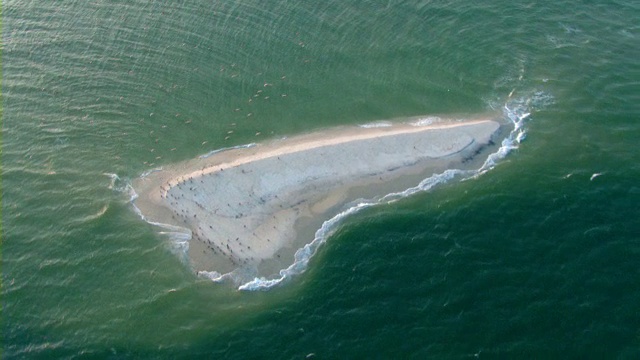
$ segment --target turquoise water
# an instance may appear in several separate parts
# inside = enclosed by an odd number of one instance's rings
[[[548,1],[519,4],[502,0],[480,5],[467,2],[373,2],[331,1],[323,3],[271,1],[113,2],[53,2],[8,0],[3,3],[2,294],[3,357],[8,358],[303,358],[312,353],[317,358],[475,358],[640,358],[640,151],[636,140],[640,137],[640,7],[635,1],[561,3]],[[172,249],[170,241],[133,212],[127,185],[147,170],[214,150],[332,126],[423,115],[463,117],[479,114],[528,114],[524,141],[491,171],[468,181],[451,181],[398,202],[365,209],[345,219],[313,257],[306,272],[269,291],[243,291],[194,276]]]

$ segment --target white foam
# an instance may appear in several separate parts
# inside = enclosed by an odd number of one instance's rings
[[[103,173],[103,175],[110,177],[111,180],[108,188],[117,192],[127,194],[129,195],[129,201],[132,202],[139,196],[137,194],[131,185],[130,179],[126,178],[122,179],[117,174],[113,173]],[[138,213],[141,217],[142,215],[138,209]]]
[[[188,263],[188,258],[189,242],[192,236],[191,230],[187,228],[169,224],[151,221],[144,216],[139,208],[135,205],[134,201],[138,198],[138,195],[128,180],[123,183],[125,184],[115,187],[110,185],[111,188],[129,195],[129,201],[132,206],[135,213],[144,221],[152,225],[156,226],[169,231],[161,231],[160,234],[165,235],[170,239],[170,248],[171,252],[178,256],[184,263]],[[116,174],[104,174],[111,177],[114,181],[121,181],[120,177]]]
[[[116,182],[120,180],[119,176],[117,174],[113,173],[103,173],[103,174],[111,179],[110,183],[108,186],[108,188],[113,190],[116,183]]]
[[[391,127],[393,124],[391,122],[385,121],[379,121],[375,122],[359,125],[359,127],[364,128],[376,128]]]
[[[231,276],[231,274],[230,273],[222,274],[216,271],[199,271],[196,273],[200,276],[201,276],[205,277],[213,281],[218,283],[223,282]]]
[[[164,169],[161,167],[157,168],[155,168],[147,171],[140,175],[142,176],[139,177],[144,178],[151,174],[152,173],[161,171]]]
[[[200,159],[207,158],[215,154],[226,151],[236,149],[250,148],[255,146],[258,144],[254,143],[250,143],[248,144],[240,145],[236,146],[223,148],[219,149],[213,150],[205,154],[199,156]]]
[[[280,278],[271,279],[267,279],[263,277],[254,279],[238,287],[239,290],[267,290],[289,279],[293,276],[301,273],[305,271],[311,258],[317,251],[317,250],[335,230],[337,225],[346,217],[375,204],[376,203],[360,203],[342,212],[330,219],[324,222],[320,229],[316,230],[314,240],[296,251],[294,255],[294,261],[290,266],[279,271]]]
[[[435,116],[428,116],[430,117],[420,118],[411,122],[410,121],[410,125],[419,127],[432,125],[432,124],[441,122],[443,120],[439,117]]]

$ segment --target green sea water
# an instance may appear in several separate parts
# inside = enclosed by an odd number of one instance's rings
[[[297,1],[30,1],[4,0],[2,8],[2,357],[10,359],[35,358],[275,358],[279,359],[322,358],[640,358],[640,48],[640,3],[631,0],[558,2],[554,1]],[[243,291],[196,276],[173,249],[171,240],[137,215],[130,202],[130,181],[153,169],[215,150],[334,126],[426,115],[460,118],[489,113],[506,120],[522,119],[521,141],[488,172],[464,181],[454,179],[396,202],[370,207],[345,218],[312,257],[305,272],[266,291]]]

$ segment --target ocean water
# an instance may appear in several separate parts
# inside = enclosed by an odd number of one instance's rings
[[[367,2],[355,1],[298,2],[284,1],[78,1],[56,2],[6,0],[2,8],[2,352],[4,358],[475,358],[640,358],[640,24],[640,5],[635,1],[528,2],[410,1]],[[267,290],[245,291],[192,274],[167,236],[140,219],[130,204],[129,183],[149,170],[217,150],[344,124],[361,125],[414,116],[468,117],[489,113],[520,125],[494,167],[478,176],[444,181],[399,200],[365,208],[340,220],[310,260],[305,271]]]

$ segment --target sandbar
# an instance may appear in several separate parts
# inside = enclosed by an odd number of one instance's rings
[[[423,178],[452,167],[458,168],[494,144],[501,131],[501,124],[491,118],[466,121],[440,121],[423,127],[401,122],[372,127],[341,127],[218,152],[211,155],[167,166],[135,180],[132,185],[138,196],[133,203],[149,221],[180,226],[191,232],[188,249],[190,264],[195,271],[226,273],[242,267],[253,276],[269,276],[291,263],[295,250],[312,241],[315,229],[357,199],[380,196],[414,186]]]

